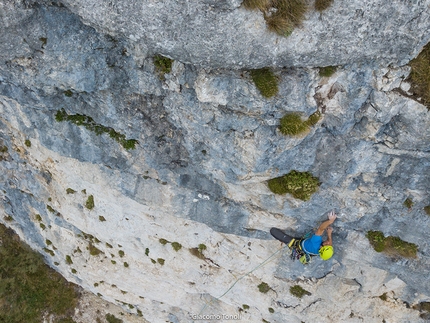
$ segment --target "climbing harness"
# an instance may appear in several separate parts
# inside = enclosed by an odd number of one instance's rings
[[[288,245],[291,251],[291,258],[293,261],[298,260],[303,264],[308,264],[311,260],[311,255],[304,250],[302,246],[302,242],[307,239],[311,237],[312,233],[312,231],[311,231],[306,234],[300,239],[292,239]]]

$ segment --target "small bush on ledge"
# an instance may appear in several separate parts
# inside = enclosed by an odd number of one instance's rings
[[[294,197],[306,201],[310,199],[311,195],[317,191],[320,185],[319,179],[315,177],[309,172],[300,172],[293,170],[285,175],[272,179],[268,180],[268,187],[273,193],[282,195],[288,193]]]
[[[399,256],[407,258],[415,258],[418,250],[418,246],[412,243],[406,242],[397,237],[390,236],[386,237],[384,235],[381,231],[369,231],[366,235],[370,243],[376,252],[383,252],[390,255]]]

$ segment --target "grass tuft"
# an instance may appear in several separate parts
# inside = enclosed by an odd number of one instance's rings
[[[57,111],[55,115],[55,121],[60,122],[68,121],[78,126],[84,126],[88,130],[92,131],[96,133],[96,135],[100,135],[104,133],[108,134],[109,136],[123,146],[126,150],[135,149],[138,142],[136,139],[129,139],[127,140],[125,135],[120,133],[116,131],[112,128],[101,125],[96,123],[91,117],[83,115],[78,114],[72,115],[68,115],[64,109],[62,109]]]
[[[171,245],[173,249],[177,252],[178,251],[182,248],[182,245],[180,243],[176,242],[172,242]]]
[[[291,287],[290,288],[290,293],[294,296],[298,298],[301,298],[306,295],[311,295],[311,293],[307,291],[300,286],[299,285],[295,285]]]
[[[113,315],[109,313],[105,316],[107,322],[110,323],[123,323],[123,320],[117,318]]]
[[[305,0],[244,0],[243,4],[245,8],[252,10],[259,10],[263,12],[263,15],[269,30],[286,37],[290,35],[295,27],[298,27],[304,19],[308,8]]]
[[[88,248],[90,255],[95,256],[96,256],[103,252],[102,251],[96,247],[90,242],[88,246]]]
[[[94,199],[93,195],[90,195],[87,199],[86,204],[85,202],[85,207],[90,210],[94,208],[95,204],[94,203]]]
[[[287,174],[280,177],[275,178],[268,181],[268,187],[273,193],[282,195],[288,193],[294,197],[306,201],[310,199],[311,195],[317,191],[320,185],[318,178],[313,176],[310,172],[300,172],[293,170]]]
[[[430,43],[428,43],[423,49],[419,55],[414,59],[410,61],[409,65],[411,68],[411,72],[407,80],[411,83],[411,90],[416,98],[421,98],[420,102],[426,106],[430,111]]]
[[[73,194],[77,192],[71,188],[67,188],[66,191],[67,194]]]
[[[418,246],[412,243],[406,242],[402,240],[398,237],[391,236],[385,237],[381,231],[368,231],[366,235],[370,243],[376,252],[383,252],[390,255],[403,257],[408,258],[416,258],[416,254],[418,250]]]
[[[279,130],[280,130],[282,134],[287,135],[293,136],[297,136],[306,132],[309,128],[306,122],[303,121],[299,113],[289,113],[285,115],[285,116],[281,118]]]
[[[333,2],[333,0],[315,0],[315,5],[314,3],[315,10],[320,11],[321,11],[325,10],[330,7]]]
[[[322,77],[329,77],[333,75],[336,71],[337,70],[337,66],[328,66],[324,67],[320,67],[319,70],[319,76]]]
[[[164,79],[164,75],[170,73],[172,68],[173,60],[164,56],[160,55],[156,55],[153,59],[154,65],[156,69],[159,74],[161,79]]]
[[[250,73],[253,81],[263,97],[269,98],[275,96],[278,92],[278,79],[275,75],[271,69],[266,67],[261,69],[251,70]]]
[[[404,206],[410,210],[412,209],[412,207],[414,204],[411,198],[408,197],[403,203]]]
[[[262,293],[266,293],[271,289],[269,285],[267,283],[263,282],[257,286],[260,292]]]
[[[315,126],[321,118],[321,112],[317,111],[309,116],[308,120],[303,120],[300,114],[296,112],[292,112],[288,113],[281,118],[280,123],[279,129],[282,134],[292,136],[299,136],[305,134],[309,129],[309,127]]]
[[[168,243],[169,243],[169,241],[165,239],[161,238],[159,240],[160,244],[165,245]]]

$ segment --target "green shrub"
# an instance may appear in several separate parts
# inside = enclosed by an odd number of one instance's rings
[[[35,217],[36,220],[40,222],[41,220],[42,222],[42,219],[40,215],[41,214],[36,214]]]
[[[85,202],[85,207],[90,210],[94,208],[95,204],[94,203],[94,199],[93,195],[90,195],[87,199],[86,204]]]
[[[418,246],[412,243],[406,242],[402,240],[398,237],[391,236],[385,237],[381,231],[368,231],[366,235],[370,243],[376,252],[383,252],[387,254],[395,256],[399,256],[407,258],[415,258],[418,250]]]
[[[49,205],[47,205],[47,208],[49,212],[54,213],[55,213],[55,210]]]
[[[148,256],[149,256],[149,248],[146,248],[145,251],[145,255]]]
[[[76,323],[76,321],[75,321],[70,317],[66,317],[68,318],[62,318],[55,322],[58,323]]]
[[[130,265],[126,262],[123,263],[125,264],[123,264],[125,268],[128,268],[129,266]]]
[[[157,258],[157,262],[161,265],[164,265],[165,261],[165,260],[161,258]]]
[[[189,250],[191,254],[195,256],[200,259],[206,259],[206,258],[203,254],[201,250],[197,248],[190,248]]]
[[[380,299],[384,301],[387,301],[387,293],[383,293],[383,294],[379,296]]]
[[[280,121],[280,125],[279,129],[282,134],[292,136],[299,136],[306,133],[309,129],[311,127],[317,124],[321,117],[321,112],[317,111],[310,115],[308,119],[304,121],[299,113],[295,112],[290,112],[286,114],[282,117]]]
[[[123,323],[123,320],[117,318],[113,315],[108,313],[105,317],[108,323]]]
[[[27,139],[26,141],[25,139],[25,144],[27,147],[31,147],[31,141]]]
[[[421,103],[425,105],[430,111],[430,43],[428,43],[423,49],[419,55],[414,59],[410,61],[409,66],[411,67],[411,71],[407,81],[411,83],[411,90],[416,98],[421,98]]]
[[[45,230],[46,228],[45,224],[41,223],[39,225],[42,230]]]
[[[119,250],[118,253],[120,257],[124,257],[125,255],[124,251],[123,250]]]
[[[65,259],[67,264],[69,265],[73,264],[73,262],[70,256],[71,255],[66,255]]]
[[[319,70],[319,76],[322,77],[329,77],[333,75],[336,71],[337,70],[337,66],[328,66],[324,67],[320,67]]]
[[[170,73],[172,68],[173,60],[164,56],[160,55],[156,55],[153,59],[154,65],[161,78],[164,78],[164,75]]]
[[[173,249],[176,251],[179,251],[182,247],[182,245],[180,243],[176,242],[172,242],[171,244]]]
[[[317,177],[312,176],[311,172],[300,172],[293,170],[287,174],[280,177],[275,178],[268,181],[268,187],[273,193],[282,195],[288,193],[294,197],[305,201],[309,200],[312,194],[318,190],[320,183]]]
[[[115,264],[118,263],[114,260],[111,260],[112,265],[113,264]]]
[[[306,295],[311,295],[311,293],[307,291],[300,286],[299,285],[295,285],[291,287],[290,288],[290,293],[294,296],[298,298],[301,298]]]
[[[67,90],[63,92],[65,96],[70,97],[72,97],[73,93],[71,90]]]
[[[262,293],[266,293],[271,289],[267,283],[263,282],[257,286],[260,292]]]
[[[273,314],[275,312],[273,308],[269,307],[271,308],[268,308],[269,312]]]
[[[103,252],[102,251],[96,247],[90,242],[88,246],[88,248],[90,255],[95,256],[96,256]]]
[[[315,0],[315,10],[320,11],[326,10],[326,9],[330,7],[333,2],[333,0]]]
[[[109,136],[120,144],[127,150],[131,149],[135,149],[137,143],[139,142],[135,139],[129,139],[127,140],[125,135],[120,133],[116,131],[112,128],[101,125],[96,123],[91,117],[83,115],[78,114],[74,115],[68,115],[66,111],[64,109],[56,111],[55,120],[58,122],[68,121],[78,126],[84,126],[88,130],[92,131],[96,133],[96,135],[100,135],[104,133],[108,134]]]
[[[165,239],[161,238],[160,237],[159,242],[163,245],[167,245],[165,244],[169,243],[169,241]]]
[[[403,203],[404,206],[409,209],[412,209],[412,207],[414,204],[411,198],[407,198]]]
[[[105,243],[108,248],[112,248],[114,247],[110,244],[106,242],[107,243]]]
[[[76,191],[70,188],[67,188],[66,191],[67,194],[72,194],[76,193]]]
[[[263,97],[269,98],[275,96],[278,92],[278,79],[275,75],[271,69],[266,67],[261,69],[251,70],[250,73],[253,81]]]
[[[316,125],[320,119],[321,117],[321,113],[318,111],[314,112],[316,113],[311,114],[306,122],[307,125],[311,127]]]
[[[304,133],[309,129],[308,124],[304,121],[302,119],[299,113],[288,113],[283,117],[282,117],[280,121],[280,125],[279,129],[281,133],[285,135],[296,136]]]
[[[249,305],[245,304],[243,304],[242,307],[245,311],[246,310],[250,308]]]
[[[99,216],[99,221],[103,222],[107,220],[103,217],[105,216]]]
[[[52,256],[56,256],[55,255],[54,251],[51,250],[47,248],[43,248],[44,251],[48,253]]]
[[[78,273],[77,272],[77,270],[73,268],[72,267],[71,272],[74,274]]]
[[[203,252],[203,250],[207,250],[207,248],[205,244],[199,244],[198,246],[198,250],[201,252]]]
[[[424,210],[427,215],[430,215],[430,205],[428,205],[424,207]]]

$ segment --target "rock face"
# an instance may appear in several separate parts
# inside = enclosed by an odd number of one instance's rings
[[[1,26],[0,59],[0,187],[2,222],[13,228],[36,250],[52,249],[54,256],[46,254],[46,261],[68,279],[112,302],[134,305],[149,322],[187,322],[217,318],[227,322],[239,315],[246,322],[425,322],[411,305],[430,300],[428,233],[429,217],[422,208],[430,204],[430,114],[424,106],[399,94],[399,88],[407,92],[408,63],[429,39],[429,1],[338,1],[321,14],[310,10],[306,22],[287,39],[267,32],[261,13],[244,10],[238,1],[16,1],[0,1]],[[334,225],[335,256],[326,263],[316,258],[306,267],[290,260],[288,251],[267,233],[273,225],[299,236],[317,227],[331,209],[337,210],[339,218]],[[305,202],[287,196],[273,196],[265,181],[292,171],[309,171],[321,181],[320,190]],[[417,259],[398,258],[374,252],[365,236],[372,229],[418,245]],[[305,117],[318,110],[323,113],[320,121],[303,137],[285,137],[278,131],[279,119],[287,112],[301,112]],[[279,94],[269,100],[260,95],[246,69],[273,65],[279,80]],[[127,150],[107,134],[97,135],[94,128],[56,119],[56,113],[62,109],[77,120],[81,114],[92,118],[94,123],[138,142],[136,149]],[[160,77],[151,58],[157,52],[175,59],[171,72]],[[331,77],[319,77],[317,66],[342,65]],[[293,285],[300,285],[311,294],[299,299],[289,292]],[[264,282],[271,288],[265,293],[260,292],[258,286]],[[408,197],[414,202],[410,210],[402,204]],[[95,207],[85,204],[92,195]]]

